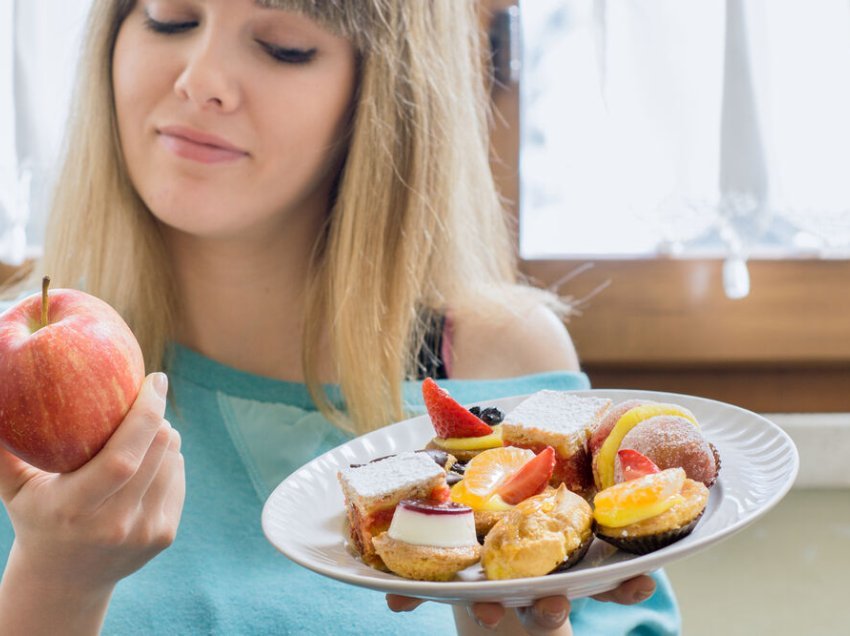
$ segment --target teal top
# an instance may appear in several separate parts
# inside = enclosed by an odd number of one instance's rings
[[[116,587],[102,633],[107,634],[213,634],[220,635],[310,634],[405,635],[455,633],[450,607],[430,602],[409,613],[396,614],[387,609],[383,594],[340,583],[297,566],[269,545],[259,524],[264,500],[281,480],[310,459],[348,440],[349,436],[332,425],[316,409],[304,385],[265,378],[230,368],[176,345],[168,367],[171,390],[167,417],[182,435],[186,470],[187,496],[178,535],[173,545]],[[679,618],[671,588],[662,573],[655,574],[659,589],[649,601],[628,607],[582,599],[575,601],[572,619],[576,634],[679,634]],[[447,380],[441,382],[462,404],[549,389],[581,389],[590,386],[585,374],[558,372],[501,380]],[[7,516],[0,513],[0,559],[5,560],[13,535]],[[404,385],[405,399],[412,409],[423,410],[417,382]]]

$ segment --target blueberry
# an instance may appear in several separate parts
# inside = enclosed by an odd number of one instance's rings
[[[483,421],[490,426],[494,426],[502,422],[504,418],[504,414],[497,408],[493,407],[489,407],[482,410],[479,417]]]
[[[450,471],[457,474],[462,475],[464,474],[467,466],[466,462],[462,462],[458,461],[451,466]]]
[[[481,411],[480,407],[476,406],[472,406],[469,410],[475,416],[480,418]]]

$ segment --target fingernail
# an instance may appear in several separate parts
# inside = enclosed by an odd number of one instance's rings
[[[152,380],[155,391],[160,398],[165,399],[167,395],[168,385],[168,379],[165,373],[157,372],[153,374]]]
[[[495,628],[497,624],[489,624],[485,622],[476,615],[471,607],[467,607],[468,614],[475,623],[481,627],[485,629],[491,630]]]
[[[532,610],[537,619],[537,622],[546,627],[550,627],[554,628],[559,626],[567,619],[567,614],[565,610],[555,611],[556,612],[535,609]]]
[[[634,603],[639,603],[649,599],[653,594],[655,590],[639,590],[634,594],[633,599]]]

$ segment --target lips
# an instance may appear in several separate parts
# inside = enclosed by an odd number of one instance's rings
[[[159,141],[170,151],[179,157],[205,164],[211,164],[233,162],[248,157],[249,153],[220,137],[194,129],[182,126],[168,126],[157,129]]]

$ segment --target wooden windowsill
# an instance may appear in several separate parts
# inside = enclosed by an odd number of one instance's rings
[[[580,312],[570,318],[567,324],[593,386],[681,392],[724,400],[761,412],[850,412],[850,261],[828,260],[768,260],[750,262],[751,294],[740,301],[724,297],[720,260],[649,259],[645,260],[597,260],[558,291],[580,300],[601,287],[605,288],[579,306]],[[524,261],[522,270],[538,284],[550,287],[566,275],[588,265],[588,261]]]

